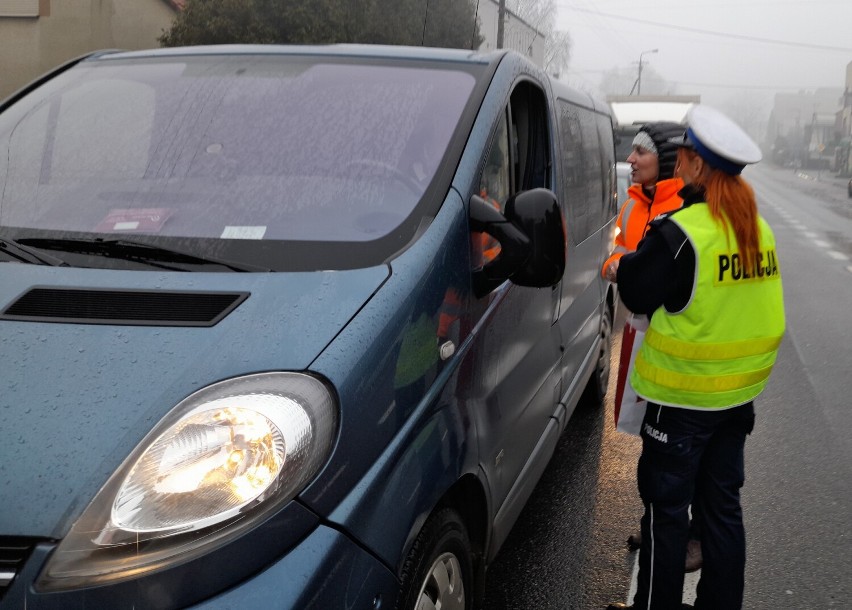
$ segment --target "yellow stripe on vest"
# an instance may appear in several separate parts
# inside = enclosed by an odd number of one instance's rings
[[[635,371],[643,378],[659,386],[671,389],[698,392],[722,392],[741,389],[760,383],[768,379],[772,369],[771,365],[762,369],[745,373],[724,375],[705,376],[684,374],[655,367],[644,359],[640,351],[635,362]]]
[[[722,343],[707,343],[697,344],[687,342],[661,334],[652,327],[647,331],[643,341],[651,348],[668,355],[689,360],[726,360],[766,354],[777,350],[781,342],[781,337],[762,338]]]

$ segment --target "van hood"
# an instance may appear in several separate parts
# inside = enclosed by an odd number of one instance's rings
[[[304,371],[385,281],[390,273],[387,266],[347,271],[299,273],[171,273],[58,268],[0,262],[0,312],[34,287],[115,291],[247,292],[250,296],[213,327],[153,326],[0,320],[0,498],[0,534],[62,538],[90,500],[151,428],[184,397],[216,381],[260,371]]]

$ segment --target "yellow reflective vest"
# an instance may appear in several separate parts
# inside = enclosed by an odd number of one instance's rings
[[[707,204],[697,203],[680,210],[668,219],[680,227],[689,240],[696,254],[696,271],[692,297],[683,311],[670,313],[662,306],[654,313],[634,365],[630,381],[637,394],[649,401],[664,405],[695,409],[724,409],[750,402],[765,388],[784,332],[785,324],[781,277],[773,233],[765,221],[759,217],[760,253],[754,267],[746,268],[737,250],[737,243],[732,230],[725,230],[711,216]]]

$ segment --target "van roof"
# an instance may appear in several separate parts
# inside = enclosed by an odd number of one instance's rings
[[[84,57],[82,61],[104,61],[130,59],[228,55],[310,56],[343,57],[373,59],[397,59],[419,61],[448,62],[487,65],[494,65],[507,56],[513,56],[517,60],[529,62],[528,58],[510,49],[500,49],[483,52],[474,50],[394,45],[347,44],[311,45],[234,44],[158,48],[132,51],[112,49],[97,51]],[[573,102],[607,114],[611,114],[608,106],[602,101],[597,101],[588,94],[551,78],[551,84],[558,89],[561,96],[567,97]]]
[[[169,57],[215,55],[299,55],[403,59],[441,61],[487,64],[497,61],[511,51],[500,50],[484,53],[473,50],[404,46],[343,44],[321,45],[287,45],[231,44],[226,45],[206,45],[150,49],[137,51],[104,51],[93,54],[90,59],[104,60],[152,57]]]

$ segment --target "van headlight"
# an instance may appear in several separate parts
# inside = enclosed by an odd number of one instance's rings
[[[48,591],[96,585],[137,576],[167,567],[173,561],[183,561],[217,548],[296,496],[328,460],[337,427],[337,406],[330,390],[318,379],[301,373],[263,373],[228,380],[206,387],[183,400],[151,431],[98,493],[51,556],[36,587]]]

